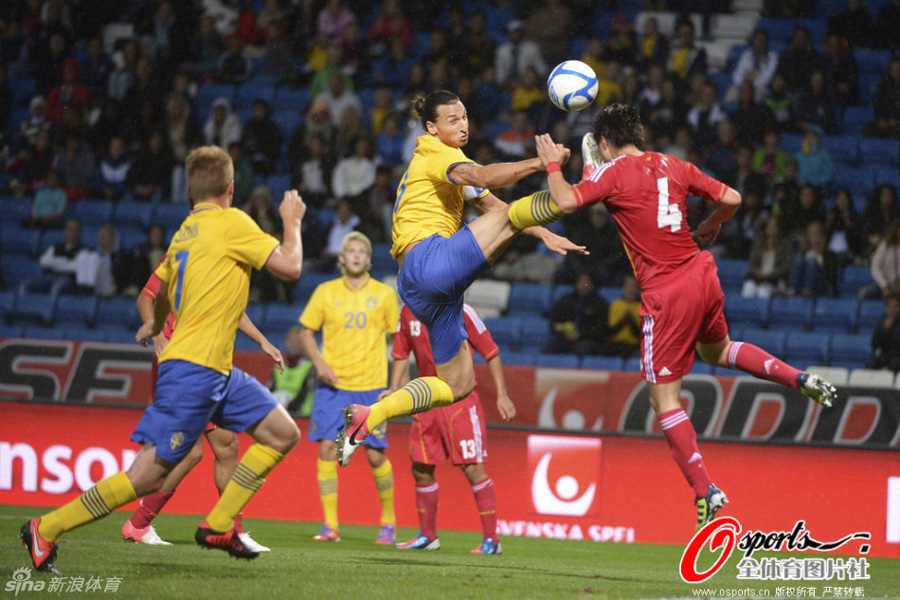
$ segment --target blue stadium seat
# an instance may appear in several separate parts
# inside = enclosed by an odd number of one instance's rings
[[[841,134],[857,134],[861,135],[866,124],[871,123],[874,119],[874,110],[872,106],[850,106],[845,109],[841,129]]]
[[[304,304],[308,301],[316,287],[322,283],[339,277],[338,272],[326,273],[322,273],[312,272],[308,273],[304,272],[301,277],[292,290],[292,299],[296,302],[301,302]]]
[[[634,358],[629,358],[623,361],[623,370],[631,372],[641,372],[641,359],[638,357],[632,357]]]
[[[113,212],[112,219],[112,223],[118,226],[139,226],[146,229],[150,224],[153,213],[153,204],[145,202],[131,202],[122,200],[118,203]]]
[[[103,225],[94,223],[87,223],[82,225],[81,243],[88,248],[96,248],[99,242],[99,233]]]
[[[787,41],[791,39],[795,26],[796,28],[795,20],[787,17],[767,16],[760,19],[757,24],[757,29],[766,31],[771,40]]]
[[[304,87],[300,88],[280,87],[277,92],[273,104],[273,109],[280,111],[292,110],[300,114],[305,113],[307,105],[309,101],[309,93],[308,88]]]
[[[89,224],[96,224],[101,225],[105,224],[111,220],[113,213],[114,206],[112,201],[108,200],[100,200],[84,199],[77,202],[74,209],[74,217],[80,221],[82,225]]]
[[[60,295],[57,300],[53,321],[56,326],[74,324],[78,324],[84,327],[90,327],[94,324],[98,309],[100,299],[96,296],[86,296]]]
[[[718,276],[723,287],[738,287],[742,286],[748,270],[748,261],[739,259],[717,259],[716,262],[718,269]]]
[[[560,368],[578,368],[579,364],[579,360],[577,356],[569,354],[551,354],[541,353],[537,355],[536,365],[541,367]]]
[[[248,317],[258,328],[262,328],[262,325],[265,321],[265,316],[268,305],[265,303],[258,303],[256,304],[248,304],[245,311]]]
[[[609,305],[610,305],[616,300],[623,297],[622,287],[618,286],[603,286],[599,288],[599,292],[600,296],[604,298]]]
[[[35,94],[36,90],[36,79],[28,77],[15,77],[9,79],[9,84],[16,104],[25,104],[29,98]]]
[[[286,332],[289,327],[299,324],[299,318],[303,311],[299,307],[291,305],[275,304],[270,304],[266,313],[265,327],[269,329],[279,329]]]
[[[869,335],[863,334],[854,335],[846,334],[836,334],[832,336],[829,353],[829,364],[832,366],[840,366],[850,368],[864,366],[868,359],[871,353],[871,340]]]
[[[867,73],[860,73],[858,78],[859,102],[864,106],[871,106],[883,79],[883,74]],[[855,121],[852,125],[854,127],[860,127]]]
[[[873,331],[878,322],[884,315],[884,303],[880,300],[866,300],[859,304],[859,308],[857,324],[859,332],[869,332]]]
[[[236,93],[236,86],[229,84],[206,84],[199,87],[197,91],[196,102],[199,109],[209,111],[213,102],[219,97],[223,97],[233,104]]]
[[[843,270],[839,287],[840,292],[842,296],[855,297],[861,288],[874,282],[871,275],[869,268],[852,265],[848,265]]]
[[[8,253],[25,253],[35,257],[39,251],[41,239],[41,230],[36,230],[22,229],[18,223],[4,222],[0,228],[0,250],[4,256]]]
[[[24,282],[30,279],[41,275],[42,270],[38,262],[29,255],[9,252],[4,252],[0,258],[0,271],[2,271],[3,283],[7,290],[15,290]]]
[[[0,339],[7,338],[21,338],[23,335],[23,328],[19,326],[15,326],[7,325],[0,323]]]
[[[234,107],[242,109],[251,108],[253,103],[258,99],[265,101],[271,107],[276,96],[276,87],[269,85],[246,84],[238,88],[235,100]]]
[[[384,271],[389,271],[396,272],[398,265],[390,253],[390,244],[374,244],[372,248],[372,257],[371,261],[373,270]]]
[[[862,194],[869,196],[874,190],[873,172],[865,169],[860,169],[844,168],[836,171],[833,186],[838,189],[842,188],[846,188],[850,190],[854,193]]]
[[[771,301],[769,313],[769,327],[776,329],[784,329],[795,330],[808,328],[812,320],[813,308],[813,302],[812,298],[795,297],[791,298],[783,297],[775,297]]]
[[[815,304],[812,323],[813,330],[818,332],[847,333],[856,328],[857,301],[853,298],[830,298],[825,297],[817,299]]]
[[[288,174],[275,174],[268,177],[266,183],[269,188],[270,192],[274,198],[278,198],[277,204],[280,204],[281,197],[285,191],[291,188],[291,176]]]
[[[298,112],[289,110],[282,110],[272,113],[271,118],[278,128],[283,140],[289,140],[295,130],[302,121],[302,117]]]
[[[787,154],[792,155],[796,154],[801,151],[802,147],[803,134],[791,133],[784,133],[781,137],[779,145]]]
[[[715,368],[714,366],[704,362],[698,358],[695,361],[691,369],[690,374],[693,375],[711,375],[715,374]]]
[[[235,339],[234,349],[241,351],[259,351],[260,349],[259,345],[242,332],[238,332]]]
[[[890,165],[896,168],[900,162],[900,140],[876,138],[863,138],[860,143],[860,159],[863,164],[879,164]]]
[[[142,227],[125,226],[117,227],[119,245],[120,249],[128,251],[137,246],[140,246],[146,243],[147,237],[146,231]]]
[[[795,366],[814,365],[819,365],[827,362],[830,337],[829,333],[813,333],[791,332],[786,339],[786,360]]]
[[[51,327],[44,327],[35,326],[31,327],[26,327],[23,333],[23,337],[27,339],[55,340],[60,338],[60,331]]]
[[[151,219],[151,224],[159,225],[166,229],[172,229],[177,230],[188,215],[190,208],[182,204],[160,204],[155,207],[153,215]]]
[[[106,336],[106,341],[110,343],[121,344],[126,344],[135,345],[135,340],[136,328],[129,327],[121,323],[105,322],[99,322],[95,327],[95,331],[99,331]]]
[[[771,354],[778,356],[784,356],[786,332],[782,331],[755,329],[745,329],[742,340],[762,348]]]
[[[527,347],[540,349],[550,341],[551,337],[550,323],[548,319],[532,317],[528,317],[523,324],[522,329],[522,337],[521,341],[523,349]]]
[[[765,325],[768,319],[768,310],[769,302],[767,299],[755,298],[748,298],[740,296],[731,296],[725,298],[725,311],[729,322],[735,325],[751,325],[755,327],[759,327]]]
[[[889,64],[891,57],[891,52],[888,50],[869,48],[856,48],[853,52],[860,73],[873,73],[882,76],[887,73]]]
[[[526,351],[512,352],[504,352],[501,356],[502,363],[509,365],[521,365],[525,366],[534,365],[537,359],[538,352],[531,350],[524,350]]]
[[[0,200],[0,221],[9,221],[18,224],[29,217],[31,213],[32,201],[31,197],[2,197]]]
[[[518,346],[522,338],[522,330],[524,321],[523,318],[512,316],[501,317],[484,319],[485,325],[496,343],[514,347]]]
[[[621,371],[623,367],[623,361],[620,357],[598,356],[586,356],[582,358],[581,368],[586,369],[602,370],[617,371]]]
[[[828,152],[834,161],[854,166],[859,162],[859,139],[857,136],[837,135],[829,136],[827,135],[822,137],[821,144],[822,148]]]
[[[54,312],[55,298],[49,294],[31,293],[24,292],[16,294],[16,300],[12,315],[12,323],[19,324],[36,323],[49,326],[52,322]]]
[[[113,297],[109,298],[100,298],[97,310],[97,327],[104,323],[113,324],[118,324],[129,329],[134,329],[132,336],[136,333],[136,329],[141,323],[139,314],[138,314],[135,300],[130,298],[122,297]]]
[[[81,326],[70,326],[62,329],[62,339],[77,341],[106,342],[108,338],[106,331],[95,329],[91,329]]]
[[[15,292],[11,291],[6,291],[0,292],[0,323],[5,322],[6,317],[13,312],[15,305]]]
[[[551,288],[545,285],[530,283],[513,283],[510,294],[508,305],[507,314],[515,315],[528,314],[544,314],[549,310],[550,306]]]

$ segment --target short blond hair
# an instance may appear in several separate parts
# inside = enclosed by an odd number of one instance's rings
[[[190,152],[186,160],[186,170],[188,186],[192,205],[201,201],[220,197],[226,193],[228,186],[234,181],[234,170],[231,157],[221,148],[217,146],[202,146]]]
[[[362,242],[366,248],[369,257],[371,258],[372,254],[372,245],[370,240],[364,233],[357,231],[353,231],[344,236],[340,247],[339,256],[344,256],[345,253],[350,243],[354,241]],[[346,272],[345,266],[341,265],[342,274]]]

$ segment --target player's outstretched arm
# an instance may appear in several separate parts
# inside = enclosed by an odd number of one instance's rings
[[[476,163],[461,163],[455,166],[450,170],[449,175],[453,183],[460,185],[470,185],[475,187],[491,189],[508,186],[532,174],[542,170],[547,166],[539,157],[513,162],[499,163],[487,165],[480,165]],[[559,146],[565,157],[560,164],[564,164],[570,155],[569,149]]]
[[[301,341],[304,351],[312,362],[316,370],[318,377],[330,385],[336,385],[338,382],[337,377],[333,370],[323,359],[316,343],[313,330],[304,327],[301,333]]]
[[[579,208],[576,195],[560,170],[548,173],[547,177],[549,190],[552,198],[562,212],[568,214],[573,212]],[[557,163],[561,165],[568,159],[569,151],[559,144],[554,143],[549,133],[536,136],[536,146],[539,158],[546,164]]]
[[[487,361],[487,365],[489,369],[497,391],[497,409],[502,419],[507,422],[513,420],[516,415],[516,408],[512,401],[508,395],[500,357],[499,353]]]
[[[261,350],[274,361],[280,373],[284,373],[284,358],[280,350],[272,345],[268,340],[265,335],[261,333],[246,313],[241,316],[238,329],[259,345]]]
[[[728,186],[723,196],[716,204],[715,208],[708,218],[699,224],[697,228],[692,234],[695,239],[702,244],[707,245],[712,244],[715,240],[721,229],[721,224],[731,218],[736,212],[741,202],[741,198],[740,193]]]
[[[306,205],[296,190],[290,190],[285,192],[279,211],[283,222],[284,235],[282,244],[278,246],[269,258],[265,266],[271,273],[283,280],[294,281],[300,277],[303,259],[301,233],[301,222],[306,210]]]

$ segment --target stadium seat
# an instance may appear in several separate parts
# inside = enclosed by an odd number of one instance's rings
[[[196,103],[199,109],[209,111],[213,102],[219,97],[223,97],[233,104],[236,92],[236,86],[229,84],[206,84],[198,87],[196,99]]]
[[[0,339],[7,338],[21,338],[23,335],[23,329],[21,326],[17,326],[7,325],[0,323]]]
[[[857,302],[855,298],[830,298],[825,297],[816,299],[813,315],[812,324],[813,330],[819,332],[848,333],[856,328]]]
[[[861,135],[866,125],[874,120],[874,108],[870,105],[868,106],[850,106],[845,109],[843,116],[843,122],[841,128],[841,133],[845,135],[852,134]]]
[[[814,333],[792,332],[786,336],[786,361],[799,368],[811,364],[821,364],[827,361],[830,335],[826,333]]]
[[[177,230],[188,215],[190,208],[182,204],[160,204],[156,206],[150,223],[159,225],[168,230],[170,229]]]
[[[841,367],[819,366],[810,366],[805,370],[819,375],[830,381],[837,386],[846,385],[849,375],[848,369]]]
[[[859,312],[857,322],[858,331],[863,332],[873,331],[878,322],[885,315],[884,304],[881,300],[866,300],[859,304]]]
[[[785,341],[786,333],[782,331],[754,329],[745,329],[742,341],[758,346],[770,353],[776,356],[783,356],[785,351]]]
[[[813,313],[813,300],[809,298],[797,297],[776,297],[771,300],[768,323],[770,328],[795,330],[808,328],[811,322]]]
[[[136,328],[140,326],[141,322],[137,309],[135,300],[131,298],[121,297],[112,297],[110,298],[100,298],[97,310],[97,326],[103,323],[118,324],[129,329],[134,329],[132,336],[136,333]]]
[[[525,319],[522,328],[522,334],[521,343],[523,347],[528,347],[540,349],[550,341],[551,337],[551,332],[549,319],[529,317]]]
[[[633,357],[623,361],[623,370],[631,372],[641,372],[641,359],[638,357]]]
[[[838,189],[845,188],[850,190],[854,193],[862,194],[869,196],[874,190],[874,184],[873,175],[871,171],[860,169],[845,168],[836,170],[833,186]]]
[[[280,110],[272,113],[271,118],[278,128],[283,140],[289,140],[295,130],[302,121],[302,117],[298,112],[290,110]]]
[[[578,368],[579,364],[579,360],[577,356],[569,354],[551,354],[541,353],[537,355],[535,366],[553,368]]]
[[[234,349],[241,351],[259,351],[260,349],[259,345],[242,332],[238,332],[235,339]]]
[[[511,284],[507,282],[487,280],[477,280],[465,291],[465,301],[477,309],[483,318],[496,317],[506,310],[511,291]]]
[[[23,332],[23,337],[26,339],[55,340],[60,339],[60,331],[51,327],[31,326],[33,327],[26,327]]]
[[[238,88],[235,99],[234,108],[241,109],[252,108],[253,103],[258,99],[266,102],[271,108],[274,102],[276,95],[276,87],[269,85],[261,85],[249,83]]]
[[[95,331],[102,332],[106,337],[108,343],[135,345],[135,340],[136,328],[128,327],[121,323],[105,322],[98,322],[95,327]]]
[[[886,370],[876,370],[859,368],[851,371],[848,381],[849,385],[875,388],[888,387],[893,387],[895,378],[893,372]]]
[[[84,296],[62,295],[58,297],[54,314],[53,321],[56,326],[65,325],[78,324],[83,327],[90,327],[94,324],[98,309],[100,299],[96,296]]]
[[[15,292],[11,291],[6,291],[0,292],[0,323],[2,323],[6,318],[9,315],[13,312],[15,305]]]
[[[372,269],[380,271],[396,271],[398,265],[390,253],[390,244],[374,244],[372,248]]]
[[[861,334],[856,335],[846,334],[834,334],[832,337],[829,352],[829,365],[833,366],[853,368],[865,365],[871,353],[871,340],[869,335]]]
[[[13,324],[19,324],[23,325],[34,323],[49,326],[52,322],[54,312],[55,298],[48,294],[22,292],[17,294],[14,308],[11,316]]]
[[[695,361],[691,369],[690,374],[695,375],[711,375],[715,374],[715,368],[714,366],[704,362],[698,358]]]
[[[322,273],[312,272],[310,273],[303,273],[299,280],[292,289],[292,299],[296,302],[302,302],[304,305],[308,301],[316,287],[325,282],[339,277],[338,272],[328,273]]]
[[[112,219],[112,223],[118,226],[139,226],[146,229],[150,224],[153,213],[153,205],[146,202],[131,202],[123,200],[118,203],[113,212]]]
[[[62,339],[77,341],[104,342],[108,341],[107,334],[104,330],[91,329],[81,326],[70,326],[62,329]]]
[[[739,259],[717,259],[716,262],[718,269],[718,276],[723,287],[738,287],[742,286],[748,270],[748,261]]]
[[[891,52],[888,50],[869,48],[857,48],[852,52],[857,63],[857,66],[860,73],[872,73],[881,76],[887,73],[889,64],[891,57]]]
[[[537,360],[538,352],[531,350],[524,350],[526,351],[510,352],[504,352],[501,357],[504,364],[509,365],[514,365],[527,366],[534,365]]]
[[[545,285],[532,283],[513,283],[511,289],[509,299],[507,306],[507,315],[537,314],[541,315],[546,314],[550,307],[551,288]]]
[[[272,105],[274,110],[283,111],[291,110],[299,114],[305,113],[309,99],[309,93],[308,88],[304,87],[300,88],[280,87],[277,91]]]
[[[843,270],[839,287],[841,295],[845,297],[856,297],[860,289],[874,282],[869,268],[852,265],[848,265]]]
[[[860,143],[860,159],[863,164],[879,164],[890,165],[896,168],[900,162],[900,140],[876,138],[863,138]]]
[[[739,326],[748,326],[759,327],[765,325],[768,319],[768,310],[769,302],[767,299],[755,298],[748,298],[740,296],[731,296],[725,298],[725,311],[729,322]]]
[[[803,134],[791,133],[784,133],[781,137],[779,145],[788,155],[795,155],[801,151],[802,147]]]
[[[855,136],[841,135],[827,136],[822,137],[821,144],[822,148],[828,152],[834,161],[853,166],[856,166],[859,160],[859,138]]]
[[[77,202],[74,209],[74,217],[80,221],[82,225],[89,224],[96,224],[101,225],[105,224],[111,220],[113,213],[114,206],[112,201],[108,200],[100,200],[84,199]]]
[[[586,356],[582,358],[581,368],[586,369],[617,371],[621,371],[623,367],[623,361],[620,357],[600,356]]]
[[[0,200],[0,221],[9,221],[17,225],[29,217],[31,213],[32,201],[31,197],[2,197]]]
[[[39,277],[42,273],[42,269],[36,259],[33,259],[30,255],[8,252],[4,252],[0,260],[0,272],[2,270],[3,284],[7,290],[15,290],[24,282],[32,278]]]
[[[285,332],[290,327],[298,324],[302,311],[299,307],[291,305],[275,304],[270,304],[266,313],[265,327],[268,329],[279,329]]]
[[[600,296],[604,298],[610,306],[615,300],[623,297],[622,287],[618,286],[604,286],[599,288],[599,292]]]
[[[119,246],[121,250],[129,251],[136,247],[145,244],[147,239],[147,234],[144,228],[132,226],[119,226],[117,230]]]
[[[496,343],[513,347],[517,347],[522,339],[522,328],[525,321],[521,317],[507,316],[505,317],[499,317],[483,319],[486,327],[490,331],[493,338]]]
[[[22,229],[19,223],[3,222],[0,231],[0,250],[4,256],[8,253],[25,253],[35,257],[41,248],[41,230]]]
[[[265,316],[268,305],[265,303],[259,303],[255,304],[250,304],[246,307],[245,312],[250,320],[260,329],[265,321]]]
[[[269,176],[266,181],[266,185],[268,186],[273,198],[277,198],[277,202],[276,205],[280,205],[281,197],[285,191],[291,188],[291,176],[288,174],[275,174]]]

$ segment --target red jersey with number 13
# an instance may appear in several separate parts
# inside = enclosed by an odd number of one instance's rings
[[[671,156],[653,152],[646,152],[640,155],[623,155],[601,165],[586,178],[573,187],[579,206],[583,208],[603,201],[615,222],[632,264],[639,287],[646,290],[662,286],[677,274],[678,269],[699,252],[686,221],[687,208],[686,196],[693,195],[717,202],[722,198],[727,188],[724,184],[704,174],[694,165]]]
[[[161,284],[161,280],[156,274],[154,270],[141,291],[142,294],[148,297],[152,300],[156,300]],[[171,339],[172,334],[174,330],[176,322],[174,313],[170,312],[163,330],[163,334],[167,340]],[[157,267],[165,262],[167,255],[163,255],[162,259]]]

